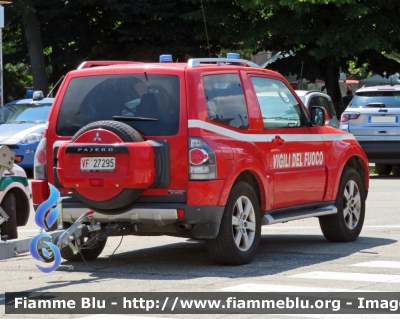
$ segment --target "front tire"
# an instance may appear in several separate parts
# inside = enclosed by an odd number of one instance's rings
[[[345,167],[340,180],[336,202],[337,214],[319,217],[319,221],[322,232],[326,239],[333,242],[351,242],[356,240],[361,232],[365,216],[365,208],[366,194],[363,182],[358,172],[353,167]]]
[[[248,263],[254,258],[258,250],[261,236],[261,214],[259,201],[254,191],[250,185],[245,182],[239,182],[233,186],[226,205],[221,222],[220,230],[216,238],[207,241],[207,247],[210,254],[214,261],[221,264],[234,265],[240,265]]]

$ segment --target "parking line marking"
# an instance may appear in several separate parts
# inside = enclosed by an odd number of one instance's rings
[[[99,315],[95,315],[84,317],[78,318],[81,319],[129,319],[127,318],[134,319],[166,319],[166,317],[153,317],[141,316],[123,315],[105,314],[97,314]]]
[[[400,283],[400,276],[396,275],[373,274],[361,273],[332,272],[315,271],[313,272],[304,273],[287,277],[296,278],[323,279],[328,280],[356,281],[371,282],[379,282],[396,283]]]
[[[218,291],[235,292],[374,292],[371,290],[365,290],[343,289],[329,288],[311,287],[301,286],[283,285],[261,284],[255,284],[252,283],[248,284],[244,284],[227,287],[218,290]]]
[[[389,314],[368,314],[362,313],[361,315],[359,314],[342,314],[338,315],[334,314],[322,314],[324,315],[319,314],[315,315],[311,314],[306,314],[302,315],[296,314],[279,314],[280,317],[281,316],[299,317],[302,318],[314,318],[321,319],[319,318],[330,319],[359,319],[360,317],[364,319],[396,319],[400,318],[400,315],[391,313]],[[277,316],[278,314],[269,314],[272,315]]]
[[[371,262],[366,262],[349,265],[351,266],[364,267],[383,268],[390,268],[399,269],[400,267],[400,262],[396,261],[369,261]]]

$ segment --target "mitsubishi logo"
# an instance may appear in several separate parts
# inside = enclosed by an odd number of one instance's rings
[[[101,141],[101,139],[99,133],[100,132],[97,132],[95,138],[94,137],[93,141]]]

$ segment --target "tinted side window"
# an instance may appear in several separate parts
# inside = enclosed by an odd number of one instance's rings
[[[248,120],[248,116],[246,104],[242,86],[238,74],[220,74],[218,75],[203,76],[203,82],[206,99],[208,115],[209,119],[214,122],[242,129],[246,129],[249,127]]]
[[[75,78],[70,81],[62,102],[57,122],[57,134],[63,136],[71,136],[88,123],[101,120],[113,120],[115,116],[124,117],[123,121],[137,130],[142,134],[148,136],[175,135],[179,129],[179,77],[171,75],[164,75],[148,74],[146,78],[145,74],[132,74],[130,75],[112,75],[92,76]]]
[[[264,123],[264,128],[296,127],[304,125],[304,120],[301,111],[301,107],[298,103],[295,97],[287,86],[282,82],[278,80],[266,78],[256,77],[251,77],[251,78],[259,103]]]

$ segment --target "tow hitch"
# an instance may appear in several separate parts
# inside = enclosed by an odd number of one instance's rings
[[[72,249],[74,253],[78,253],[80,250],[81,242],[80,238],[89,236],[89,234],[101,230],[101,226],[99,222],[96,223],[93,217],[94,210],[90,210],[83,214],[67,229],[63,232],[57,240],[56,245],[60,250],[66,246],[68,246]],[[98,235],[91,237],[91,240],[95,240]],[[89,222],[91,223],[88,225],[82,224]],[[71,243],[75,240],[75,244]],[[62,216],[62,209],[60,212]]]

